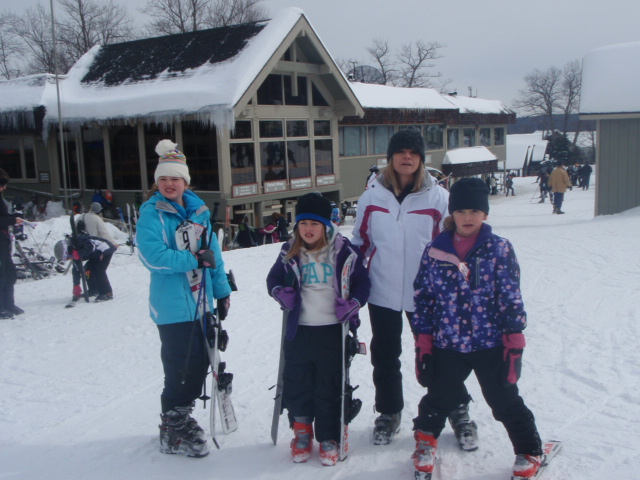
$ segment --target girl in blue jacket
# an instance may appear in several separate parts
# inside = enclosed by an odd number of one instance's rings
[[[316,193],[301,196],[296,206],[296,222],[292,239],[285,243],[267,278],[268,293],[288,312],[284,347],[285,363],[283,381],[283,404],[287,409],[295,437],[290,445],[294,463],[305,463],[311,456],[315,424],[315,436],[320,445],[320,459],[323,465],[334,466],[339,457],[342,374],[342,323],[348,322],[354,331],[360,324],[358,312],[368,299],[370,284],[361,253],[342,236],[331,222],[332,207],[329,200]]]
[[[230,290],[218,242],[212,241],[209,246],[203,242],[214,234],[211,227],[209,209],[199,197],[188,189],[190,177],[185,157],[170,140],[162,140],[155,149],[160,157],[154,177],[156,182],[148,200],[141,206],[136,238],[142,263],[151,273],[149,308],[151,318],[157,325],[161,342],[161,356],[164,372],[164,388],[161,395],[160,451],[164,453],[176,453],[199,458],[208,454],[208,446],[202,429],[190,415],[196,399],[200,396],[209,365],[196,304],[188,278],[194,270],[205,267],[206,292],[202,292],[209,304],[218,298],[218,317],[224,319],[228,311]],[[197,243],[187,250],[176,241],[176,230],[186,226],[194,230]]]
[[[474,371],[484,397],[491,408],[495,419],[502,422],[512,442],[516,456],[513,478],[530,478],[538,470],[541,459],[541,443],[533,415],[519,395],[517,383],[525,340],[522,332],[526,326],[526,314],[521,297],[519,265],[510,241],[493,234],[489,225],[485,224],[489,209],[489,189],[480,178],[464,178],[455,183],[450,190],[448,211],[452,216],[445,220],[445,231],[426,247],[414,284],[416,309],[411,321],[416,340],[416,372],[419,383],[429,389],[420,402],[418,416],[413,420],[417,446],[413,456],[416,472],[428,474],[433,470],[438,437],[444,427],[447,416],[464,390],[464,380]]]

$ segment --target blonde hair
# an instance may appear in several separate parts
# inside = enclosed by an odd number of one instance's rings
[[[293,232],[293,241],[291,246],[287,254],[284,258],[285,261],[290,261],[294,257],[299,255],[302,248],[305,247],[305,243],[300,234],[299,229],[295,225]],[[311,252],[317,252],[321,250],[328,245],[328,241],[326,231],[326,226],[320,222],[324,229],[324,233],[319,240],[314,248],[309,250]]]
[[[387,161],[390,163],[383,169],[379,177],[382,184],[387,188],[393,191],[396,196],[400,195],[402,191],[399,178],[397,173],[393,167],[393,157]],[[422,189],[426,182],[426,170],[422,161],[419,161],[418,169],[413,173],[413,187],[412,192],[416,192]]]

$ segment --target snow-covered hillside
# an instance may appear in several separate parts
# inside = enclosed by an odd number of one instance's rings
[[[240,291],[233,294],[230,316],[225,322],[231,340],[223,359],[235,375],[233,398],[241,428],[229,436],[218,435],[221,447],[202,460],[159,454],[157,447],[162,372],[157,331],[147,314],[148,274],[135,256],[125,255],[129,247],[122,247],[108,270],[116,299],[102,304],[80,304],[72,310],[63,309],[71,294],[70,275],[17,284],[17,303],[27,314],[0,323],[0,477],[4,479],[93,480],[257,479],[261,480],[320,479],[379,480],[412,479],[412,420],[424,391],[414,379],[412,336],[405,330],[403,364],[406,404],[401,432],[390,446],[371,445],[373,390],[369,358],[360,356],[353,362],[352,379],[365,406],[350,427],[350,457],[335,467],[322,467],[316,455],[306,464],[292,465],[288,447],[290,435],[282,416],[280,441],[274,448],[269,437],[273,391],[277,367],[281,313],[275,302],[266,295],[265,277],[276,256],[279,244],[223,253],[227,267],[234,270]],[[534,178],[516,179],[516,197],[492,197],[489,221],[495,232],[512,240],[522,267],[522,287],[529,318],[521,391],[544,438],[564,440],[565,445],[546,474],[547,479],[577,480],[634,478],[638,472],[640,433],[639,273],[640,208],[613,216],[593,218],[594,189],[568,191],[563,208],[567,215],[551,215],[551,205],[536,203]],[[443,480],[492,480],[509,478],[513,455],[504,428],[492,418],[474,378],[467,382],[475,401],[471,412],[480,429],[481,448],[472,454],[458,451],[449,427],[441,435],[438,469]],[[49,251],[68,228],[68,216],[41,223],[34,232],[39,244],[51,230],[43,250]],[[368,342],[370,334],[366,307],[359,338]],[[195,414],[203,426],[208,427],[208,413],[199,402]]]

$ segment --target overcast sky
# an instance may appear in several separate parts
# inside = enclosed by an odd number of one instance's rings
[[[543,70],[553,66],[560,68],[570,60],[579,60],[592,49],[603,46],[640,40],[640,0],[412,0],[265,0],[261,3],[273,15],[283,8],[293,6],[301,8],[333,57],[337,59],[358,59],[364,64],[374,65],[366,50],[375,38],[384,38],[396,49],[405,43],[420,39],[426,42],[435,41],[446,45],[435,69],[454,81],[449,85],[461,94],[468,95],[470,86],[480,98],[497,99],[510,107],[524,85],[523,76],[537,68]],[[0,10],[20,13],[39,0],[2,0]],[[126,0],[130,12],[146,4],[146,0]],[[611,87],[615,89],[615,79],[611,79]],[[48,8],[49,1],[39,1]],[[113,0],[124,5],[124,0]]]

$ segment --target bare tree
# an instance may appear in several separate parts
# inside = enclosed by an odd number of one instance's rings
[[[23,41],[29,53],[29,57],[26,61],[25,74],[44,73],[64,73],[72,66],[73,62],[69,60],[65,54],[59,51],[57,52],[58,60],[58,71],[56,72],[54,57],[54,43],[52,37],[52,24],[50,15],[41,4],[37,4],[35,8],[27,10],[23,16],[17,18],[12,27],[12,31]]]
[[[536,69],[532,72],[526,75],[524,79],[526,84],[525,89],[519,91],[519,97],[514,101],[514,106],[534,115],[542,115],[545,119],[545,124],[544,128],[548,131],[553,132],[555,128],[553,116],[557,109],[562,95],[561,91],[562,81],[562,71],[555,67],[551,67],[543,71]]]
[[[205,20],[210,4],[210,0],[149,0],[144,8],[139,11],[150,16],[152,20],[147,26],[147,29],[150,34],[163,35],[196,31],[206,27]]]
[[[206,19],[207,25],[211,27],[226,26],[258,21],[266,19],[268,15],[268,11],[264,8],[258,5],[262,0],[215,0],[212,4]]]
[[[13,26],[17,20],[17,16],[7,13],[2,13],[0,16],[0,78],[9,79],[17,77],[21,75],[20,60],[24,52],[24,46],[13,30]]]
[[[373,45],[367,48],[367,51],[377,64],[378,68],[382,75],[382,85],[392,84],[395,79],[396,70],[394,68],[395,62],[392,56],[392,51],[387,40],[378,38],[373,40]]]
[[[141,12],[153,18],[147,26],[147,31],[151,34],[158,34],[162,35],[197,31],[202,29],[256,21],[265,19],[268,14],[267,10],[259,6],[260,0],[149,0]]]
[[[560,99],[558,106],[559,110],[563,113],[563,134],[567,133],[570,115],[574,112],[578,110],[581,90],[581,81],[582,75],[581,64],[578,60],[574,60],[567,63],[563,68],[560,88],[561,92]],[[577,127],[576,136],[574,139],[575,144],[579,131]],[[578,126],[581,126],[579,121]]]
[[[429,70],[436,66],[432,61],[443,57],[439,52],[445,45],[435,42],[425,42],[421,40],[414,41],[416,42],[402,45],[397,56],[397,61],[399,68],[399,78],[398,82],[399,86],[408,87],[425,87],[429,88],[434,85],[431,79],[442,77],[441,73],[433,73]]]
[[[58,24],[58,38],[62,48],[70,56],[70,60],[74,63],[91,48],[96,45],[104,45],[132,39],[132,22],[124,6],[115,5],[112,0],[101,2],[97,0],[58,0],[63,14]]]

